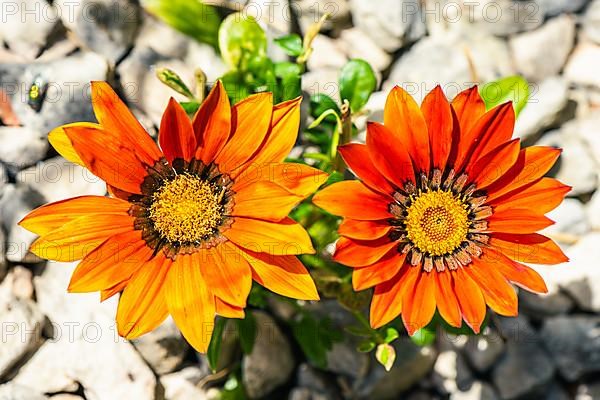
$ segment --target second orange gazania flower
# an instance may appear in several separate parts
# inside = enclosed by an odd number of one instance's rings
[[[357,290],[375,287],[370,310],[370,323],[375,328],[385,325],[400,314],[410,335],[431,322],[436,310],[451,326],[460,327],[463,319],[475,332],[479,331],[486,314],[486,305],[499,314],[513,316],[517,314],[517,296],[509,281],[532,292],[543,292],[547,290],[542,278],[532,269],[520,263],[555,264],[568,260],[551,239],[535,232],[554,223],[543,215],[558,206],[570,188],[551,178],[544,177],[561,153],[558,149],[536,146],[521,149],[519,139],[512,139],[515,116],[510,102],[487,111],[476,86],[461,93],[449,104],[439,85],[425,97],[421,107],[401,88],[395,87],[388,97],[384,113],[384,124],[368,123],[366,144],[348,144],[339,149],[345,161],[360,180],[339,182],[324,189],[313,198],[314,203],[345,219],[341,224],[334,259],[353,268],[353,286]]]
[[[43,206],[28,215],[20,224],[40,236],[30,250],[43,258],[61,261],[81,260],[68,287],[71,292],[101,291],[103,300],[122,291],[116,316],[119,334],[130,339],[154,329],[170,314],[188,341],[200,352],[206,351],[212,332],[215,315],[242,318],[253,280],[277,293],[298,299],[317,300],[318,295],[310,275],[295,255],[314,252],[309,236],[302,227],[287,216],[292,208],[318,188],[328,178],[325,173],[304,165],[283,162],[295,143],[300,121],[299,98],[273,106],[271,94],[265,93],[252,96],[231,107],[222,83],[217,83],[192,120],[177,102],[171,99],[161,121],[158,146],[106,83],[92,83],[92,103],[99,124],[77,123],[63,126],[51,132],[49,138],[54,147],[66,158],[84,166],[107,183],[111,197],[83,196]]]

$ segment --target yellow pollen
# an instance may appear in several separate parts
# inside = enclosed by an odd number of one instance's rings
[[[172,242],[188,243],[203,239],[214,233],[221,221],[222,215],[222,206],[220,202],[220,195],[210,184],[190,174],[181,174],[158,190],[153,196],[153,202],[149,209],[150,217],[154,224],[154,228],[159,232],[161,236]]]
[[[412,203],[407,210],[408,214],[405,221],[407,236],[420,251],[435,256],[445,255],[454,251],[466,239],[469,227],[467,206],[451,192],[437,190],[425,192],[414,196]]]

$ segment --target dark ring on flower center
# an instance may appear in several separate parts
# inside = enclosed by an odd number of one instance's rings
[[[193,159],[188,162],[180,158],[174,159],[171,165],[163,158],[147,169],[148,173],[141,185],[141,195],[133,195],[128,199],[132,204],[129,210],[130,215],[135,217],[134,228],[142,231],[142,237],[148,247],[152,248],[155,256],[161,249],[167,257],[173,259],[179,254],[191,254],[201,249],[213,247],[227,240],[222,232],[231,226],[232,221],[230,217],[234,203],[232,186],[233,182],[229,176],[221,172],[215,163],[205,164],[201,160]]]
[[[407,260],[412,266],[422,265],[424,270],[428,272],[435,267],[437,271],[443,271],[447,268],[453,270],[471,263],[474,257],[479,257],[482,253],[482,249],[489,241],[486,219],[492,214],[492,208],[486,205],[487,195],[483,190],[477,190],[475,183],[467,186],[468,176],[464,173],[457,176],[454,170],[450,169],[444,174],[438,169],[434,169],[429,177],[422,172],[417,178],[417,184],[407,180],[404,186],[393,193],[394,202],[389,204],[389,212],[395,216],[387,221],[393,228],[388,235],[390,240],[398,242],[397,251],[407,255]]]

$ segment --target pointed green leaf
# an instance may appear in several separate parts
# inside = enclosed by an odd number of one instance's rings
[[[340,93],[342,100],[348,100],[352,111],[357,112],[361,110],[367,102],[370,96],[376,88],[377,84],[377,80],[374,71],[368,62],[360,59],[352,59],[342,69],[339,77]]]
[[[256,337],[257,332],[256,321],[255,317],[253,315],[252,311],[247,310],[244,319],[240,319],[236,320],[238,328],[241,348],[244,354],[250,354],[252,351]]]
[[[230,15],[224,20],[219,29],[218,37],[219,47],[223,59],[230,68],[243,71],[247,70],[251,62],[255,62],[256,59],[266,59],[267,41],[266,36],[264,31],[253,17],[247,16],[242,13],[235,13]]]
[[[174,28],[200,42],[209,44],[216,48],[218,43],[217,39],[219,27],[221,19],[215,7],[204,4],[199,0],[142,0],[141,3],[146,10]]]
[[[395,340],[399,337],[399,333],[396,329],[392,327],[388,327],[385,331],[384,342],[389,344],[390,343]]]
[[[217,372],[216,371],[218,364],[222,341],[223,332],[226,324],[226,319],[221,317],[216,317],[214,328],[211,339],[207,352],[207,357],[209,364],[209,366],[213,372]]]
[[[275,39],[274,42],[279,46],[290,56],[296,57],[302,54],[303,50],[303,46],[302,39],[298,34],[292,34],[284,36]]]
[[[365,353],[372,351],[375,348],[376,344],[375,342],[369,339],[358,344],[357,349],[358,352]]]
[[[518,116],[521,111],[525,106],[528,100],[530,95],[528,82],[522,76],[511,76],[484,84],[478,89],[484,101],[487,109],[490,109],[498,105],[512,100],[516,116]]]
[[[385,343],[377,346],[376,354],[375,355],[378,362],[384,367],[386,371],[390,371],[395,361],[396,353],[394,347],[389,344]]]

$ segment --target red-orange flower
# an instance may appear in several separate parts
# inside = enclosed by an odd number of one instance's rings
[[[92,101],[99,124],[77,123],[63,126],[50,133],[50,141],[63,156],[86,167],[106,182],[112,197],[84,196],[47,205],[33,211],[20,224],[41,237],[31,246],[31,251],[44,258],[61,261],[81,260],[68,287],[71,292],[101,291],[103,300],[122,291],[116,317],[119,334],[130,339],[152,330],[171,314],[187,340],[200,352],[206,351],[211,336],[215,314],[241,319],[253,280],[279,294],[300,299],[318,300],[316,288],[308,272],[295,255],[314,252],[309,236],[301,226],[287,217],[289,211],[325,181],[326,174],[304,165],[282,162],[295,143],[299,126],[300,98],[273,106],[271,93],[256,94],[231,107],[222,84],[218,82],[191,121],[178,102],[171,99],[162,118],[159,135],[160,149],[107,84],[97,82],[92,84]]]
[[[568,260],[558,246],[550,239],[535,232],[553,223],[544,214],[558,206],[570,188],[551,178],[543,177],[558,158],[561,150],[537,146],[520,149],[519,139],[512,139],[515,116],[510,102],[487,111],[476,87],[461,92],[450,105],[439,86],[426,96],[420,108],[404,90],[396,86],[389,95],[385,106],[384,124],[368,123],[366,144],[349,144],[339,148],[343,158],[360,180],[333,184],[315,195],[314,203],[333,213],[345,217],[341,224],[334,259],[353,268],[353,286],[357,291],[375,286],[370,312],[371,325],[376,328],[388,323],[400,314],[410,335],[427,325],[437,311],[450,325],[459,327],[464,321],[477,333],[486,314],[486,304],[497,313],[509,316],[517,315],[517,296],[509,281],[533,292],[547,292],[543,280],[534,270],[520,263],[556,264]]]

